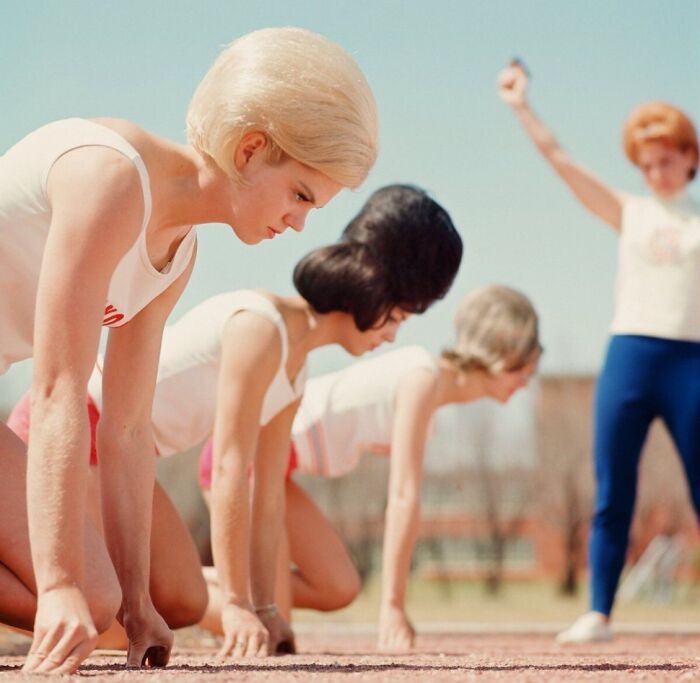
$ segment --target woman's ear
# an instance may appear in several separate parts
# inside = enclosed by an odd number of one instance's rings
[[[257,155],[265,151],[268,146],[268,138],[266,134],[259,130],[255,130],[244,134],[236,147],[234,158],[234,164],[239,172]]]

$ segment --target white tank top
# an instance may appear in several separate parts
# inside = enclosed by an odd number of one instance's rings
[[[387,447],[391,442],[397,388],[402,379],[417,369],[424,368],[435,373],[439,372],[438,360],[421,346],[407,346],[354,364],[340,371],[314,378],[309,381],[293,426],[293,439],[299,469],[308,474],[327,477],[338,477],[352,471],[357,465],[364,449],[374,446]]]
[[[132,161],[140,177],[144,203],[144,214],[140,233],[131,248],[124,254],[111,277],[102,325],[113,327],[125,324],[177,279],[190,262],[196,241],[195,230],[191,230],[181,243],[172,261],[163,272],[157,271],[150,262],[146,247],[146,229],[151,215],[151,197],[148,173],[140,156],[126,140],[105,126],[84,119],[72,118],[51,123],[29,134],[0,157],[0,321],[0,375],[14,362],[32,356],[33,346],[34,310],[41,262],[51,220],[51,210],[46,187],[50,169],[61,156],[74,149],[87,146],[103,146],[116,150]]]
[[[655,197],[633,197],[626,200],[623,207],[622,227],[619,246],[615,312],[611,328],[613,334],[633,334],[680,340],[700,341],[700,206],[686,195],[670,201],[663,201]]]
[[[222,352],[222,341],[225,325],[234,314],[241,311],[251,311],[271,321],[278,327],[281,343],[281,354],[279,367],[264,397],[259,424],[264,425],[303,394],[306,377],[306,364],[299,372],[293,384],[289,380],[286,370],[288,351],[288,335],[282,316],[272,302],[261,294],[252,290],[240,290],[218,295],[206,300],[188,312],[174,324],[166,327],[163,338],[153,406],[153,424],[155,443],[160,455],[172,455],[197,445],[212,434],[215,419],[217,386]],[[102,396],[100,363],[89,380],[88,391],[100,410]]]

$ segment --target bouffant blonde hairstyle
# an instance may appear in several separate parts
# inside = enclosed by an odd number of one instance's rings
[[[475,290],[462,299],[455,318],[456,340],[454,347],[442,351],[442,357],[460,371],[484,370],[492,374],[517,370],[526,365],[541,348],[538,333],[538,316],[530,300],[517,290],[501,285],[492,285]]]
[[[300,28],[266,28],[241,36],[223,50],[195,91],[187,115],[188,140],[199,153],[210,158],[233,179],[240,178],[233,160],[237,145],[246,133],[255,130],[265,133],[269,143],[269,158],[273,163],[287,156],[321,172],[345,187],[358,187],[367,176],[376,159],[378,130],[376,103],[368,83],[352,57],[337,45],[319,34]]]
[[[672,105],[662,102],[649,102],[638,106],[633,110],[624,123],[623,132],[623,144],[626,155],[633,164],[638,165],[639,148],[644,142],[657,141],[664,142],[684,152],[689,150],[693,152],[695,161],[690,173],[690,180],[696,176],[698,161],[698,143],[696,130],[690,118],[682,111]]]

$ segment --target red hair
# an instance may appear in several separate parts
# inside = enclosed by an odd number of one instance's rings
[[[638,165],[639,148],[643,143],[651,141],[658,141],[666,143],[684,152],[690,150],[694,153],[694,165],[690,175],[691,180],[696,174],[698,163],[698,143],[696,130],[692,122],[684,112],[669,104],[661,102],[649,102],[638,106],[633,110],[624,123],[623,132],[623,144],[626,155],[633,164]]]

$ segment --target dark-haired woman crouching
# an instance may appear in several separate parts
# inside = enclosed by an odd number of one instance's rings
[[[224,601],[222,615],[225,639],[221,655],[252,656],[293,648],[293,633],[274,605],[276,557],[283,524],[285,485],[292,423],[304,389],[307,354],[315,348],[336,343],[356,357],[394,339],[400,325],[410,314],[420,313],[447,293],[461,262],[462,242],[446,211],[422,191],[411,186],[393,185],[376,191],[345,230],[339,242],[310,252],[294,269],[294,283],[300,296],[284,297],[260,290],[243,290],[218,295],[203,302],[165,330],[153,406],[154,440],[161,456],[188,450],[213,434],[214,456],[211,498],[213,554]],[[96,370],[88,386],[95,416],[101,409],[101,378]],[[151,557],[154,576],[158,564],[173,560],[166,557]],[[158,535],[157,520],[163,517],[154,509],[153,537]]]

